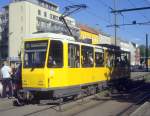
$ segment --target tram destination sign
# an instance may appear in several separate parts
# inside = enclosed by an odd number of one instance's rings
[[[46,49],[48,44],[48,41],[34,41],[30,42],[25,42],[25,49],[27,50],[40,49]]]

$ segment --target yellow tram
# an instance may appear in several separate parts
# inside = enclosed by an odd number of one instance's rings
[[[35,93],[38,92],[49,92],[51,93],[49,97],[56,97],[72,95],[79,93],[81,89],[86,88],[90,89],[89,88],[89,86],[96,88],[97,87],[104,82],[109,79],[109,69],[105,66],[104,59],[104,51],[101,47],[74,41],[74,38],[67,36],[58,34],[48,33],[45,33],[41,34],[35,34],[24,40],[24,48],[22,74],[22,86],[24,90],[28,90]]]
[[[110,75],[111,69],[108,65],[107,57],[109,53],[106,47],[102,46],[98,46],[75,41],[73,37],[68,36],[59,34],[49,33],[42,33],[40,34],[34,34],[28,37],[24,41],[24,46],[22,68],[22,88],[21,93],[28,99],[34,99],[32,98],[41,99],[54,99],[63,97],[79,95],[81,91],[85,91],[89,94],[95,93],[96,91],[101,89],[105,85],[106,81],[110,80]]]

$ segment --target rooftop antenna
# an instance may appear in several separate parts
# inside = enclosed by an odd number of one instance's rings
[[[64,25],[65,25],[68,32],[70,36],[73,36],[72,32],[67,23],[65,19],[65,17],[69,16],[75,12],[79,11],[79,10],[87,8],[88,7],[84,4],[78,4],[80,5],[76,5],[66,6],[65,9],[64,13],[59,17],[60,21],[62,21]]]

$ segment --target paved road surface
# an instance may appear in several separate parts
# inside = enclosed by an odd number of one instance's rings
[[[145,102],[144,104],[131,114],[131,116],[150,116],[150,109],[149,111],[150,107],[150,102]]]
[[[96,100],[90,99],[85,99],[83,103],[81,103],[81,100],[71,103],[64,105],[63,106],[62,112],[58,111],[58,106],[50,105],[27,105],[20,107],[14,107],[12,104],[12,100],[5,98],[7,99],[1,99],[0,97],[0,116],[115,116],[121,111],[132,104],[132,102],[122,101],[118,100],[104,99],[100,98]],[[132,73],[133,76],[138,75],[145,74],[140,72],[141,73]]]
[[[77,101],[77,102],[65,105],[62,108],[62,112],[57,110],[59,108],[51,105],[28,105],[21,107],[16,107],[12,106],[12,100],[3,99],[5,100],[0,99],[0,116],[115,116],[122,110],[131,104],[131,103],[126,102],[122,102],[114,100],[85,100],[81,105],[81,101]]]

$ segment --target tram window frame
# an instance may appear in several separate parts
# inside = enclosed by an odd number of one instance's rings
[[[25,51],[24,49],[23,66],[25,68],[41,68],[45,67],[46,55],[48,48],[48,41],[46,40],[41,40],[43,41],[39,40],[41,41],[27,41],[24,43],[24,47]]]
[[[90,46],[85,46],[85,45],[83,45],[81,46],[81,56],[82,56],[82,60],[81,60],[81,63],[83,68],[89,68],[89,67],[94,67],[94,48]],[[92,52],[92,57],[90,57]],[[92,62],[90,63],[90,62]],[[91,61],[90,60],[91,60]],[[93,61],[92,61],[93,60]]]
[[[76,44],[68,43],[68,67],[71,68],[80,68],[80,45]],[[71,51],[70,49],[71,47]]]
[[[104,51],[95,51],[95,61],[94,59],[95,63],[95,67],[103,67],[104,65]],[[97,62],[97,55],[99,55],[99,60]],[[102,50],[102,49],[101,48],[101,50]]]
[[[62,68],[64,65],[64,53],[63,46],[63,42],[58,40],[51,40],[50,43],[49,51],[48,55],[47,66],[49,68]],[[53,42],[54,44],[55,45],[52,44]],[[56,43],[57,41],[57,45]]]
[[[108,54],[107,58],[108,56],[106,65],[109,67],[115,67],[115,53],[116,55],[115,51],[109,50],[108,49]]]

